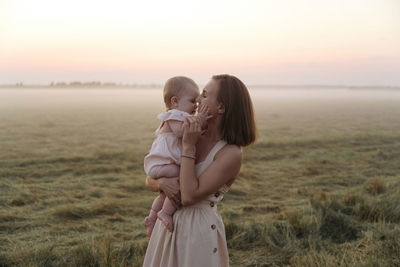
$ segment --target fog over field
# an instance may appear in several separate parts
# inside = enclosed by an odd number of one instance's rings
[[[218,208],[225,223],[231,266],[341,266],[395,266],[400,264],[400,90],[354,90],[342,88],[249,88],[250,92],[254,105],[258,130],[258,141],[253,145],[243,149],[243,163],[240,174]],[[161,88],[105,89],[70,88],[53,90],[48,88],[1,88],[0,93],[0,266],[140,266],[147,246],[146,232],[143,221],[156,194],[146,189],[144,183],[143,158],[149,151],[158,123],[156,115],[164,110]]]

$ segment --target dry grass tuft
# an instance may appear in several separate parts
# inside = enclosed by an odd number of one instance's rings
[[[112,215],[118,212],[124,213],[121,208],[120,205],[113,200],[107,199],[109,200],[104,200],[91,205],[90,206],[86,205],[80,205],[70,204],[62,205],[56,208],[53,214],[60,219],[71,220],[76,220],[85,218],[89,218],[94,216],[107,215]]]
[[[352,192],[346,192],[342,194],[341,198],[341,202],[345,205],[349,206],[353,206],[357,203],[358,197],[359,199],[358,195]]]
[[[367,192],[368,192],[373,195],[377,195],[382,193],[384,192],[386,188],[384,180],[382,177],[375,177],[371,179],[367,187]]]
[[[8,204],[12,206],[20,206],[29,205],[35,203],[37,199],[36,198],[36,197],[29,193],[22,193],[24,192],[20,193],[16,196],[10,200]]]

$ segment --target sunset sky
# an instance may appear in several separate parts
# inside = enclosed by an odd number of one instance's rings
[[[17,82],[41,84],[60,81],[92,81],[134,83],[162,83],[169,77],[176,75],[187,75],[199,83],[205,83],[211,75],[222,73],[234,74],[249,84],[312,84],[341,85],[400,85],[400,0],[345,0],[326,1],[320,0],[232,1],[164,1],[144,1],[34,0],[0,0],[0,84],[12,84]]]

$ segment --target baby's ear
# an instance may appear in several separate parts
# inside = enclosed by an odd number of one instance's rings
[[[177,96],[173,96],[170,98],[171,106],[179,105],[178,104],[179,100]]]

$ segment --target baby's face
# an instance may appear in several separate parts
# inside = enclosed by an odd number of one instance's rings
[[[183,92],[179,98],[178,105],[177,109],[188,113],[193,115],[195,113],[197,106],[196,99],[197,99],[199,95],[199,91],[197,89],[191,88],[193,89],[187,89]]]

